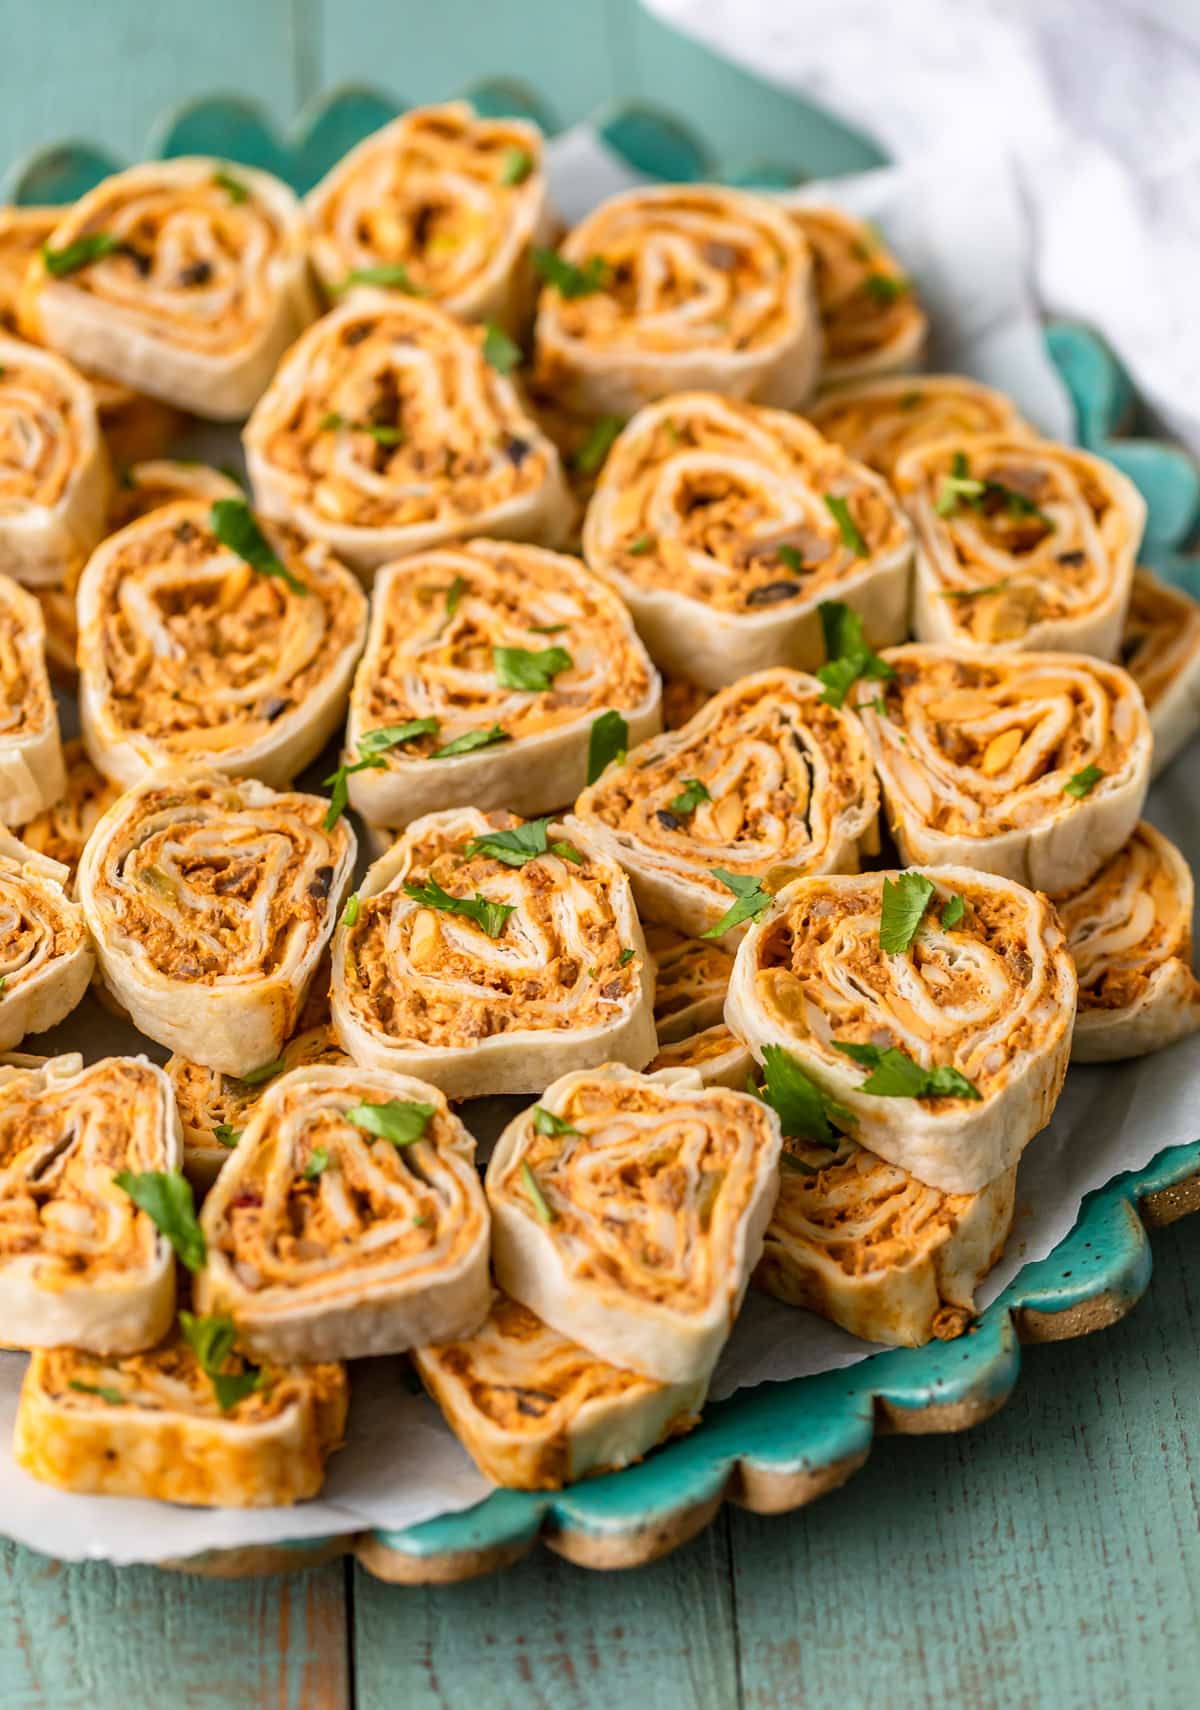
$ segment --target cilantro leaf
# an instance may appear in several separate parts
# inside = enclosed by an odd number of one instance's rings
[[[888,306],[907,294],[910,288],[908,280],[900,276],[875,272],[868,275],[863,282],[869,296],[880,306]]]
[[[580,267],[571,263],[552,249],[535,247],[532,251],[532,259],[536,272],[566,299],[575,299],[605,289],[609,281],[611,270],[607,261],[601,256],[592,256]]]
[[[883,1048],[864,1044],[833,1042],[834,1048],[872,1071],[858,1090],[863,1093],[883,1097],[920,1098],[947,1096],[979,1100],[981,1095],[971,1082],[952,1066],[940,1065],[928,1071],[896,1047]]]
[[[596,474],[605,461],[613,444],[625,425],[624,418],[614,415],[604,415],[597,419],[590,429],[582,445],[571,458],[572,467],[584,474]]]
[[[202,1370],[210,1380],[221,1412],[228,1411],[246,1396],[264,1387],[265,1374],[261,1369],[244,1362],[245,1370],[236,1374],[225,1374],[222,1369],[235,1351],[236,1328],[232,1319],[225,1315],[198,1316],[181,1309],[179,1319],[184,1337],[193,1351]]]
[[[365,285],[398,290],[409,295],[422,296],[427,294],[413,282],[406,266],[400,262],[391,262],[351,269],[342,280],[331,288],[337,294],[355,285]]]
[[[589,740],[587,779],[589,785],[594,784],[613,761],[622,762],[628,750],[629,731],[627,722],[619,711],[609,710],[599,715],[592,723]]]
[[[774,898],[761,887],[760,880],[754,876],[734,874],[722,869],[712,869],[712,874],[738,898],[724,916],[711,928],[700,935],[704,938],[717,938],[749,919],[757,919],[770,905]]]
[[[359,755],[364,758],[378,755],[427,735],[437,735],[440,720],[435,716],[426,716],[383,727],[379,727],[364,733],[357,743]]]
[[[937,515],[943,517],[952,516],[962,501],[971,502],[981,497],[985,489],[984,482],[969,477],[969,467],[966,454],[959,450],[953,455],[950,473],[942,476],[934,508]]]
[[[555,1214],[544,1195],[533,1171],[526,1160],[521,1160],[520,1173],[523,1185],[539,1220],[547,1225],[555,1220]]]
[[[493,647],[493,660],[498,682],[503,687],[515,690],[542,692],[551,688],[555,677],[570,669],[574,663],[571,654],[559,645],[536,651],[512,647]]]
[[[948,900],[941,913],[940,924],[943,929],[950,929],[958,925],[962,920],[965,914],[965,900],[960,894],[953,894]]]
[[[533,1125],[536,1132],[544,1136],[560,1135],[581,1136],[582,1131],[546,1108],[539,1105],[534,1107],[532,1114]]]
[[[689,815],[695,811],[701,803],[712,800],[709,790],[702,781],[695,778],[688,778],[683,781],[684,787],[669,803],[670,812],[679,815]]]
[[[453,617],[458,608],[463,594],[467,589],[466,580],[460,575],[456,574],[449,586],[446,593],[445,609],[447,618]]]
[[[273,1078],[286,1068],[285,1060],[281,1057],[254,1069],[237,1078],[246,1086],[260,1085]]]
[[[832,1099],[812,1080],[788,1051],[776,1044],[763,1047],[764,1084],[758,1093],[778,1114],[783,1132],[786,1136],[834,1146],[838,1137],[833,1125],[850,1126],[855,1120],[852,1113]]]
[[[229,1149],[235,1148],[240,1140],[243,1130],[239,1129],[228,1123],[217,1123],[213,1129],[213,1136],[221,1145]]]
[[[436,1113],[436,1105],[399,1099],[379,1103],[364,1101],[344,1111],[345,1119],[374,1137],[385,1139],[400,1149],[422,1140],[429,1121]]]
[[[482,854],[514,867],[520,867],[548,850],[547,829],[551,821],[548,816],[508,830],[486,832],[471,840],[463,850],[466,857]],[[553,852],[578,863],[582,858],[570,844],[560,842],[555,844]]]
[[[109,233],[100,232],[81,236],[57,251],[44,244],[41,249],[41,257],[46,269],[53,277],[62,278],[122,249],[121,241]]]
[[[435,880],[430,878],[422,885],[407,880],[404,887],[406,893],[412,900],[432,909],[469,918],[485,932],[488,937],[494,939],[500,936],[515,906],[490,901],[478,893],[472,898],[461,898],[451,895]]]
[[[887,680],[894,676],[894,669],[866,644],[862,617],[842,602],[822,601],[819,607],[828,662],[817,669],[816,675],[824,686],[823,703],[841,708],[853,683],[863,677],[876,680]]]
[[[863,558],[868,556],[868,549],[863,536],[851,514],[848,499],[836,495],[824,494],[824,503],[836,522],[842,543],[857,556]]]
[[[795,573],[803,572],[804,566],[802,555],[794,546],[783,544],[776,547],[776,555],[784,565]]]
[[[313,1150],[303,1172],[303,1179],[308,1180],[316,1180],[329,1165],[329,1154],[327,1148],[318,1145]]]
[[[94,1395],[105,1401],[109,1405],[125,1405],[125,1398],[121,1391],[112,1386],[91,1384],[77,1379],[69,1379],[68,1388],[73,1391]]]
[[[502,186],[513,187],[522,184],[529,176],[534,168],[534,157],[526,150],[515,146],[506,149],[503,156],[499,181]]]
[[[159,1231],[170,1243],[181,1262],[192,1272],[201,1271],[206,1261],[207,1252],[205,1236],[196,1218],[191,1184],[180,1171],[150,1171],[138,1173],[121,1171],[112,1178],[139,1209],[146,1213]]]
[[[499,373],[507,375],[523,361],[523,352],[518,344],[506,334],[502,328],[491,322],[486,322],[483,346],[483,355],[488,364]]]
[[[903,871],[894,882],[886,878],[883,882],[881,916],[879,939],[880,947],[888,954],[902,954],[910,948],[935,889],[933,882],[919,872]]]
[[[622,949],[618,961],[618,967],[625,967],[634,957],[636,953],[633,947],[627,946]]]
[[[435,750],[430,757],[434,759],[452,757],[469,753],[482,748],[511,740],[510,735],[498,726],[494,726],[489,730],[471,730]]]
[[[636,539],[625,549],[629,555],[638,556],[646,555],[653,550],[655,543],[654,537],[649,534],[643,534]]]
[[[1064,786],[1064,792],[1077,799],[1081,799],[1089,795],[1095,786],[1105,775],[1102,769],[1094,764],[1090,764],[1072,775]]]
[[[269,545],[246,501],[241,499],[226,498],[214,501],[210,511],[210,525],[217,540],[260,574],[281,579],[292,593],[308,594],[307,587],[287,569]]]
[[[341,923],[344,927],[349,928],[355,925],[359,916],[361,904],[360,894],[356,890],[347,898],[342,916]]]
[[[217,187],[224,189],[229,197],[230,202],[236,205],[244,204],[249,199],[249,191],[246,185],[227,170],[221,169],[214,173],[212,182]]]

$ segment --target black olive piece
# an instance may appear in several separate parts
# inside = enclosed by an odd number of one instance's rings
[[[322,866],[316,872],[313,879],[308,887],[308,894],[318,900],[323,900],[329,896],[333,877],[333,868],[329,866]]]
[[[1057,561],[1061,564],[1068,566],[1079,566],[1085,562],[1085,553],[1081,550],[1072,550],[1057,555]]]
[[[747,604],[751,606],[773,604],[795,597],[802,592],[800,584],[790,581],[777,581],[752,589],[747,596]]]
[[[185,287],[203,285],[209,282],[212,276],[213,270],[211,263],[206,260],[198,260],[183,269],[179,276],[179,283]]]
[[[370,335],[373,329],[372,323],[364,322],[355,325],[348,329],[344,336],[344,341],[347,345],[354,346],[361,342]]]
[[[509,436],[504,443],[504,454],[518,471],[532,449],[529,443],[515,436]]]
[[[675,814],[665,809],[656,810],[656,818],[663,827],[668,830],[674,830],[679,829],[681,822]]]
[[[196,538],[196,530],[194,525],[187,520],[177,525],[174,531],[176,539],[185,544]]]
[[[292,702],[289,698],[276,696],[268,700],[263,709],[263,716],[268,722],[272,722],[291,706]]]
[[[125,242],[119,246],[119,252],[131,260],[139,277],[145,278],[150,274],[152,266],[152,258],[131,244]]]

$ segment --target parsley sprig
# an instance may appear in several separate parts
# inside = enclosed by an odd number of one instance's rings
[[[571,263],[552,249],[535,247],[532,251],[532,259],[536,271],[545,282],[558,290],[565,299],[576,299],[606,289],[611,277],[610,264],[602,256],[591,256],[581,267]]]
[[[718,938],[747,920],[756,919],[768,908],[773,900],[772,895],[763,889],[759,878],[749,875],[741,875],[714,868],[711,873],[736,897],[735,902],[714,926],[700,935],[704,938]]]
[[[776,1044],[763,1047],[764,1083],[754,1091],[778,1113],[784,1136],[829,1146],[837,1145],[837,1128],[851,1127],[855,1120],[853,1114],[834,1100],[805,1072],[792,1054]]]
[[[347,1121],[376,1138],[381,1138],[402,1149],[423,1139],[429,1121],[436,1113],[436,1105],[414,1101],[391,1100],[384,1102],[363,1101],[347,1109],[344,1114]]]
[[[146,1213],[159,1231],[170,1243],[180,1261],[189,1271],[198,1272],[204,1267],[207,1255],[205,1236],[196,1218],[192,1186],[180,1171],[149,1171],[138,1173],[121,1171],[112,1178],[139,1209]]]
[[[843,706],[850,688],[861,678],[884,681],[895,676],[894,669],[867,645],[861,616],[843,602],[823,601],[819,607],[828,662],[818,668],[816,675],[824,686],[823,703],[836,707]]]
[[[548,844],[548,828],[551,822],[549,816],[507,830],[489,831],[471,840],[463,850],[466,858],[481,854],[513,867],[521,867],[539,856],[550,852],[575,864],[581,864],[584,858],[574,846],[564,840]]]
[[[404,892],[413,900],[425,907],[471,919],[489,938],[496,939],[501,935],[509,917],[515,910],[515,906],[489,900],[479,893],[469,898],[457,897],[446,891],[438,881],[430,878],[423,883],[405,881]]]
[[[896,1047],[882,1048],[872,1045],[833,1041],[834,1048],[870,1070],[870,1074],[857,1090],[873,1096],[906,1098],[957,1097],[980,1101],[982,1095],[974,1085],[956,1069],[946,1064],[926,1069]]]
[[[282,562],[270,546],[248,504],[242,499],[225,498],[214,501],[210,513],[210,526],[217,540],[260,574],[280,579],[293,594],[306,595],[309,590]]]

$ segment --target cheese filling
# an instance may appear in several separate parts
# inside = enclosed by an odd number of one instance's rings
[[[1024,427],[1013,404],[1004,395],[961,375],[921,375],[856,382],[832,391],[813,404],[807,413],[820,432],[856,459],[890,480],[901,457],[910,450],[937,440],[984,434],[1020,435]]]

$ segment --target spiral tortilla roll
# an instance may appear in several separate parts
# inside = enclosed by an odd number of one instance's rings
[[[0,829],[0,1051],[11,1051],[27,1034],[44,1032],[69,1015],[85,995],[96,960],[81,908],[68,895],[69,868],[23,844],[9,832]]]
[[[913,624],[918,640],[983,648],[1068,649],[1110,659],[1116,654],[1130,596],[1134,562],[1146,514],[1146,503],[1132,482],[1112,465],[1079,450],[1043,441],[1001,436],[952,437],[908,451],[894,469],[894,484],[914,523],[917,542]]]
[[[1192,971],[1193,881],[1191,871],[1177,848],[1145,821],[1140,822],[1128,842],[1081,888],[1055,898],[1077,972],[1079,989],[1072,1058],[1084,1062],[1112,1061],[1140,1056],[1175,1042],[1200,1028],[1200,985]]]
[[[230,1313],[246,1351],[259,1358],[310,1361],[400,1352],[419,1344],[472,1333],[487,1315],[490,1292],[488,1273],[489,1213],[474,1163],[475,1142],[435,1087],[411,1077],[352,1067],[296,1068],[272,1083],[205,1202],[201,1220],[208,1244],[208,1263],[195,1284],[200,1311]],[[347,1113],[396,1104],[420,1106],[428,1115],[419,1138],[397,1144],[356,1124]]]
[[[786,1303],[818,1312],[857,1337],[890,1345],[917,1346],[962,1335],[975,1315],[975,1289],[1000,1258],[1011,1227],[1017,1171],[1011,1167],[974,1194],[945,1194],[844,1138],[835,1149],[789,1140],[778,1198],[754,1280],[757,1286]]]
[[[837,386],[821,396],[805,411],[814,426],[827,438],[842,447],[848,455],[891,480],[900,457],[916,447],[952,436],[1000,434],[1013,438],[1031,434],[1012,401],[1003,394],[963,375],[924,374],[916,377],[897,376],[864,380]]]
[[[256,1079],[249,1083],[175,1054],[164,1067],[172,1085],[182,1129],[184,1168],[198,1194],[205,1194],[235,1147],[268,1085]],[[278,1060],[277,1074],[312,1065],[347,1065],[351,1060],[340,1048],[330,1026],[321,1023],[298,1033],[286,1044]]]
[[[1149,782],[1152,742],[1142,695],[1125,670],[1091,659],[1064,653],[976,653],[966,649],[910,645],[885,654],[896,675],[879,685],[879,704],[858,707],[875,756],[890,828],[906,863],[962,862],[1056,895],[1086,881],[1130,836],[1139,818]]]
[[[19,1348],[70,1346],[98,1353],[124,1354],[149,1347],[169,1329],[175,1302],[174,1256],[168,1242],[113,1178],[118,1172],[175,1171],[180,1159],[179,1129],[170,1089],[162,1071],[142,1058],[109,1058],[82,1068],[79,1058],[67,1056],[32,1066],[0,1066],[0,1342]]]
[[[103,813],[117,798],[119,792],[92,764],[81,741],[73,740],[64,744],[65,791],[57,801],[21,826],[17,834],[26,848],[61,864],[68,870],[67,889],[73,888],[75,872],[85,844]]]
[[[321,751],[341,721],[366,629],[367,603],[357,579],[325,549],[278,525],[265,524],[265,538],[284,574],[261,573],[216,536],[206,501],[182,500],[153,510],[106,540],[88,562],[78,590],[81,723],[90,755],[105,775],[128,787],[162,766],[202,761],[236,776],[253,776],[275,787],[285,786]]]
[[[66,211],[26,279],[20,312],[24,328],[78,365],[208,419],[235,420],[246,415],[263,392],[282,354],[317,312],[306,257],[306,233],[302,210],[290,188],[266,172],[198,157],[184,157],[141,165],[108,177]],[[71,268],[52,271],[52,261],[81,243],[100,250]]]
[[[347,758],[353,762],[366,735],[416,719],[437,719],[437,729],[389,749],[381,757],[386,764],[354,772],[348,779],[351,804],[370,822],[401,827],[423,813],[464,803],[531,814],[552,811],[573,798],[586,784],[591,727],[599,714],[612,709],[624,716],[633,743],[659,731],[661,684],[621,602],[574,559],[537,549],[481,539],[389,566],[376,581],[367,645],[354,682],[347,731]],[[508,686],[498,649],[551,658],[558,667],[542,688]],[[470,752],[440,757],[439,749],[498,730],[503,737]]]
[[[257,503],[266,514],[295,524],[308,536],[323,541],[365,576],[386,562],[478,533],[557,546],[570,526],[573,508],[555,448],[527,414],[511,381],[484,359],[484,335],[423,300],[365,290],[311,328],[286,356],[243,433],[247,464]]]
[[[546,286],[540,298],[536,329],[536,376],[567,408],[591,415],[629,415],[654,399],[698,388],[783,408],[798,408],[814,389],[820,358],[820,334],[810,248],[784,211],[765,198],[720,186],[668,185],[631,190],[601,204],[567,235],[559,251],[561,260],[582,273],[589,288]]]
[[[355,272],[398,266],[404,289],[431,300],[463,320],[492,322],[518,334],[532,310],[534,289],[531,248],[549,241],[553,225],[542,164],[541,134],[536,126],[513,118],[479,118],[467,102],[457,101],[409,111],[368,137],[341,160],[306,198],[313,265],[331,295],[356,286]]]
[[[796,202],[787,206],[790,217],[809,245],[813,258],[815,283],[822,338],[820,378],[822,387],[847,381],[911,371],[919,366],[927,331],[926,317],[899,264],[873,226],[835,207]]]
[[[651,655],[662,669],[714,690],[772,665],[815,668],[826,658],[818,606],[823,600],[843,601],[862,617],[871,646],[890,645],[906,636],[913,531],[883,479],[853,461],[799,418],[704,394],[671,397],[642,411],[622,432],[608,458],[583,524],[584,555],[591,569],[611,584],[628,605]]]
[[[121,796],[100,819],[81,860],[76,884],[107,985],[141,1031],[180,1055],[240,1077],[276,1059],[295,1024],[329,937],[355,861],[355,838],[344,820],[326,833],[324,799],[296,793],[276,793],[254,780],[231,781],[203,767],[177,767],[153,775]]]
[[[719,941],[685,937],[667,926],[649,925],[645,933],[647,947],[655,968],[654,1015],[659,1046],[678,1041],[720,1020],[733,962],[732,950]]]
[[[1152,776],[1157,776],[1200,729],[1200,602],[1139,566],[1134,571],[1132,592],[1118,657],[1141,690],[1150,720],[1154,746]]]
[[[73,575],[103,533],[111,484],[109,463],[88,384],[58,356],[17,339],[0,336],[0,543],[6,572],[14,579],[31,586],[59,584]]]
[[[209,503],[222,499],[242,499],[244,491],[232,476],[202,463],[162,458],[154,458],[130,463],[121,468],[111,499],[106,533],[114,533],[155,510],[181,499],[203,500]]]
[[[199,1507],[238,1508],[281,1506],[316,1496],[323,1482],[326,1461],[342,1439],[349,1398],[346,1370],[338,1364],[265,1368],[262,1385],[223,1411],[194,1351],[176,1328],[161,1345],[145,1353],[109,1359],[69,1349],[35,1353],[26,1371],[17,1412],[13,1451],[17,1464],[42,1482],[77,1493],[149,1499]]]
[[[351,924],[340,923],[333,943],[332,1016],[338,1039],[355,1061],[373,1069],[421,1075],[455,1098],[538,1091],[558,1075],[607,1061],[642,1067],[654,1053],[653,973],[625,875],[588,838],[549,824],[546,851],[516,867],[484,849],[471,850],[476,840],[520,825],[513,817],[462,807],[418,819],[366,873]],[[451,899],[479,899],[508,911],[489,923],[435,903],[438,885]]]
[[[704,1378],[664,1385],[604,1362],[541,1321],[526,1307],[497,1291],[485,1323],[469,1338],[413,1350],[412,1361],[450,1426],[485,1476],[501,1487],[530,1490],[557,1489],[582,1477],[626,1467],[663,1441],[691,1430],[698,1423],[707,1385]]]
[[[0,824],[16,825],[51,807],[62,795],[67,785],[56,704],[52,694],[45,659],[45,626],[39,601],[7,576],[0,575]]]
[[[705,1086],[720,1086],[744,1091],[753,1069],[753,1056],[746,1046],[724,1023],[717,1023],[688,1036],[662,1046],[647,1068],[648,1075],[664,1070],[695,1070]]]
[[[775,1044],[790,1052],[803,1072],[847,1112],[855,1141],[924,1183],[950,1193],[974,1193],[1015,1164],[1026,1144],[1047,1123],[1065,1077],[1076,996],[1075,971],[1055,909],[1046,898],[1013,882],[959,866],[923,869],[935,890],[909,949],[891,954],[880,945],[882,885],[897,875],[824,876],[797,880],[778,895],[739,946],[726,1005],[725,1020],[761,1061],[764,1047]],[[874,1073],[836,1047],[845,1045],[900,1051],[923,1071],[954,1070],[977,1093],[885,1093],[861,1090]],[[964,906],[958,923],[944,927],[941,918],[955,895]]]
[[[611,1063],[595,1071],[565,1075],[547,1088],[538,1104],[515,1118],[500,1135],[488,1166],[485,1183],[493,1219],[493,1262],[498,1285],[558,1331],[607,1361],[661,1382],[706,1381],[735,1320],[777,1195],[780,1134],[775,1111],[747,1094],[702,1086],[698,1073],[685,1070],[650,1078]],[[558,1120],[537,1125],[538,1109]]]
[[[765,878],[771,890],[806,872],[858,871],[860,849],[877,847],[878,791],[869,747],[856,715],[824,703],[821,683],[805,674],[781,669],[762,672],[716,694],[684,729],[653,738],[606,772],[580,796],[568,825],[578,825],[628,873],[640,914],[694,938],[716,926],[732,905],[732,895],[715,870]]]

